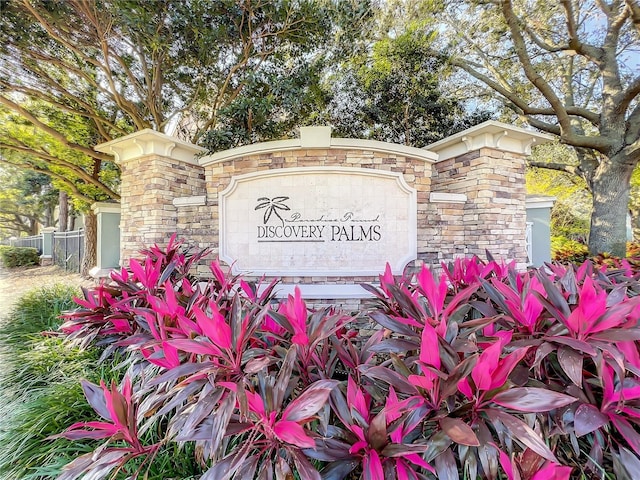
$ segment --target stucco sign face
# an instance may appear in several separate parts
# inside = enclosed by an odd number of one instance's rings
[[[272,170],[233,177],[229,186],[220,195],[220,258],[233,266],[234,273],[264,274],[284,276],[299,275],[346,276],[375,275],[383,272],[388,261],[395,273],[400,273],[407,263],[416,258],[416,192],[406,184],[400,173],[374,170],[336,167],[311,167]]]

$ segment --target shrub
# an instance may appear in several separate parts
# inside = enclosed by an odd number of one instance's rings
[[[45,439],[59,432],[73,422],[92,420],[93,411],[86,401],[80,382],[83,378],[96,383],[102,378],[122,379],[123,372],[115,367],[123,360],[120,356],[112,356],[109,360],[98,365],[99,349],[94,348],[84,349],[72,345],[62,337],[52,332],[60,326],[60,312],[74,307],[73,297],[78,295],[79,289],[61,285],[31,290],[18,300],[14,309],[5,319],[0,335],[0,350],[3,361],[0,394],[3,415],[0,419],[0,479],[56,479],[64,465],[72,461],[77,454],[93,451],[92,446],[78,443],[71,445],[64,439],[50,441]],[[192,447],[180,449],[173,444],[160,448],[149,472],[148,480],[162,480],[168,478],[190,479],[199,469],[184,459],[187,454],[192,459],[194,454]],[[157,433],[152,431],[145,433],[146,442],[158,442]]]
[[[82,351],[72,347],[59,336],[42,336],[41,331],[56,329],[60,324],[59,313],[74,306],[73,298],[80,290],[60,285],[35,289],[22,296],[4,319],[0,335],[0,350],[2,361],[0,372],[0,399],[3,414],[0,420],[0,444],[4,445],[0,453],[0,478],[26,478],[47,459],[59,457],[59,461],[69,461],[73,452],[61,441],[51,444],[44,442],[45,438],[76,419],[87,418],[90,412],[78,384],[81,377],[100,375],[96,371],[96,351]]]
[[[640,243],[634,242],[627,242],[627,258],[635,258],[640,257]]]
[[[0,257],[4,266],[8,268],[13,268],[17,267],[39,265],[40,259],[38,252],[35,248],[23,247],[9,247],[0,249]]]
[[[605,252],[592,257],[591,261],[604,269],[611,269],[615,270],[620,269],[627,271],[630,276],[640,272],[640,245],[632,242],[627,242],[627,254],[625,258],[616,257]]]
[[[28,292],[18,299],[13,309],[3,320],[2,329],[0,329],[0,347],[4,353],[3,364],[0,375],[3,385],[24,385],[32,379],[42,379],[42,369],[61,356],[66,354],[68,348],[60,338],[43,337],[42,332],[56,330],[62,322],[59,317],[62,312],[71,308],[75,305],[73,299],[79,293],[79,289],[59,284],[48,287],[34,289]],[[59,363],[64,367],[65,361]],[[43,354],[48,351],[51,355]]]
[[[583,243],[560,236],[553,236],[551,240],[552,260],[563,263],[583,263],[589,256],[588,246]]]
[[[561,237],[552,237],[552,254],[553,260],[562,263],[583,263],[588,257],[591,262],[604,268],[615,269],[624,269],[634,273],[640,272],[640,244],[632,242],[627,242],[627,253],[624,259],[619,257],[613,256],[606,252],[601,253],[589,258],[588,248],[586,245]]]
[[[517,272],[512,266],[466,258],[444,266],[439,280],[425,267],[412,277],[393,277],[389,268],[380,278],[380,287],[365,287],[376,296],[368,316],[382,327],[364,339],[351,326],[353,318],[329,308],[310,313],[298,290],[278,305],[273,304],[272,283],[263,291],[237,278],[225,276],[216,262],[211,265],[212,280],[203,285],[187,275],[192,259],[173,240],[166,250],[151,249],[144,261],[131,261],[130,267],[112,275],[113,283],[86,291],[79,310],[67,314],[62,328],[72,342],[107,344],[112,352],[126,349],[128,370],[121,384],[82,382],[85,397],[102,420],[75,423],[53,438],[101,440],[95,452],[85,453],[65,467],[60,479],[68,480],[91,474],[101,479],[117,469],[126,477],[153,470],[159,450],[171,444],[190,445],[195,453],[192,464],[202,479],[298,478],[309,479],[457,478],[558,479],[603,477],[640,478],[640,327],[640,284],[628,271],[600,269],[588,262],[578,267],[553,265],[546,269]]]

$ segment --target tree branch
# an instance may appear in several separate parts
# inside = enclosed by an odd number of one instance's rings
[[[616,37],[615,40],[615,44],[617,44],[620,32],[626,21],[629,17],[631,13],[628,8],[624,7],[620,11],[618,15],[612,19],[610,15],[609,17],[611,20],[610,25],[609,32]]]
[[[640,93],[640,75],[631,82],[623,92],[621,92],[621,96],[617,99],[617,103],[621,112],[625,112],[628,108],[631,103]]]
[[[72,163],[54,156],[45,151],[41,152],[33,149],[16,139],[12,140],[17,141],[23,145],[16,145],[4,142],[0,142],[0,146],[12,150],[25,154],[34,156],[44,161],[67,169],[74,173],[77,177],[89,184],[93,185],[111,198],[116,199],[120,199],[120,196],[98,180],[86,172],[80,167]]]
[[[532,126],[541,130],[561,137],[561,128],[556,124],[548,123],[531,116],[525,115],[525,120]]]
[[[22,0],[22,4],[28,11],[45,30],[50,37],[76,55],[87,63],[101,70],[105,70],[103,65],[97,60],[89,56],[73,42],[69,42],[65,38],[58,34],[51,24],[39,13],[37,9],[32,6],[29,0]],[[108,75],[108,71],[104,73]]]
[[[74,197],[89,204],[94,204],[96,200],[82,193],[73,182],[61,175],[51,171],[35,165],[27,163],[15,162],[7,161],[4,157],[0,155],[0,162],[20,168],[44,174],[59,181],[68,187],[72,193]]]
[[[626,133],[625,138],[627,144],[632,143],[637,139],[640,138],[640,102],[638,102],[633,110],[629,116],[627,120],[627,129]]]
[[[0,96],[0,103],[6,106],[12,110],[18,113],[42,131],[50,135],[67,147],[80,152],[92,158],[97,158],[103,161],[110,162],[114,161],[111,156],[97,152],[92,149],[70,141],[60,132],[41,121],[25,108],[18,104],[1,95]]]
[[[620,35],[620,31],[629,16],[629,11],[624,6],[616,16],[613,7],[620,8],[620,4],[616,5],[612,4],[610,7],[610,12],[607,17],[608,25],[607,32],[604,39],[602,50],[603,54],[602,56],[603,62],[600,66],[603,78],[603,96],[608,97],[608,96],[615,97],[622,91],[622,84],[618,61],[618,47]],[[609,103],[605,100],[605,105]],[[613,104],[617,103],[614,99]]]
[[[20,232],[30,233],[30,229],[28,225],[23,221],[19,214],[12,212],[0,210],[0,215],[5,216],[2,219],[2,223],[7,225],[10,228],[8,229]]]
[[[574,6],[571,0],[561,0],[561,3],[565,9],[567,21],[567,27],[569,38],[569,47],[578,53],[584,56],[598,65],[602,63],[602,58],[604,53],[602,49],[589,44],[583,43],[578,36],[578,28],[576,22],[576,14],[574,10]]]
[[[635,0],[626,0],[625,2],[628,9],[629,9],[632,22],[637,32],[640,33],[640,4]]]
[[[77,76],[87,82],[87,84],[94,88],[99,92],[103,94],[116,104],[118,95],[117,92],[113,92],[105,87],[102,83],[97,81],[89,74],[76,66],[57,57],[53,57],[37,51],[30,51],[29,53],[33,59],[47,65],[52,65],[63,71],[67,71]],[[44,80],[45,86],[51,83],[47,81],[50,77],[46,71],[41,68],[39,63],[36,64],[27,70],[37,76],[40,80]],[[66,87],[58,86],[63,92],[67,92]],[[135,115],[136,112],[130,112],[125,110],[126,113]],[[53,83],[54,87],[58,87],[57,83]]]
[[[488,54],[473,41],[471,39],[464,31],[460,34],[467,44],[471,46],[476,53],[476,54],[480,56],[484,64],[478,64],[469,60],[465,60],[467,64],[478,71],[483,68],[486,68],[493,77],[496,83],[502,86],[507,92],[512,90],[511,86],[500,70],[495,68]],[[457,28],[455,22],[449,22],[452,28]],[[447,61],[447,57],[443,57],[442,60]]]
[[[519,21],[512,9],[511,0],[503,0],[502,5],[503,15],[510,30],[516,52],[526,76],[529,80],[540,92],[549,103],[555,112],[559,122],[561,130],[561,141],[574,145],[592,148],[603,152],[607,151],[611,142],[602,137],[588,137],[576,134],[573,129],[570,116],[562,102],[555,93],[552,88],[547,82],[536,70],[532,63],[527,51],[525,42],[519,27]]]
[[[609,145],[599,137],[593,136],[576,135],[573,131],[569,137],[557,125],[536,119],[533,115],[552,116],[557,116],[556,112],[553,108],[541,109],[532,107],[518,95],[508,90],[487,76],[470,67],[467,63],[458,59],[454,58],[449,60],[452,65],[462,69],[494,90],[511,102],[518,109],[517,113],[526,116],[526,120],[534,127],[561,137],[564,135],[563,142],[587,148],[594,148],[601,149]],[[590,122],[595,126],[599,126],[599,118],[597,114],[581,107],[570,107],[566,109],[568,114],[578,116],[584,118]]]
[[[574,175],[581,177],[582,173],[580,166],[553,162],[533,161],[529,160],[526,164],[531,167],[546,169],[568,173]]]
[[[138,129],[150,127],[148,123],[138,115],[138,111],[134,103],[130,101],[118,91],[113,77],[113,73],[110,63],[110,49],[103,35],[96,35],[95,41],[103,56],[102,61],[91,57],[84,52],[76,43],[65,38],[57,32],[55,28],[30,4],[29,0],[22,0],[22,3],[29,12],[42,26],[53,40],[54,40],[88,64],[93,66],[102,72],[106,81],[109,86],[108,90],[111,98],[122,110],[128,113],[131,119],[136,125]],[[95,20],[90,16],[90,12],[85,8],[85,2],[78,2],[74,2],[76,10],[84,13],[88,20],[95,26],[96,24]]]
[[[112,53],[112,48],[108,41],[111,30],[111,21],[106,21],[100,18],[96,5],[92,2],[82,1],[74,1],[75,8],[83,12],[86,17],[91,23],[95,31],[104,60],[108,71],[106,75],[110,88],[115,94],[115,98],[116,102],[122,109],[130,114],[131,118],[139,130],[150,126],[148,121],[139,115],[139,111],[134,102],[131,101],[120,93],[113,79],[113,70],[109,64],[110,59],[113,59],[121,69],[129,83],[136,93],[139,99],[146,103],[150,103],[151,99],[145,94],[145,90],[140,83],[120,54],[116,53]],[[139,60],[144,59],[144,55],[140,53]]]
[[[543,39],[525,22],[523,25],[523,29],[535,44],[542,49],[550,53],[557,53],[566,51],[570,49],[569,44],[563,45],[552,45]]]
[[[640,160],[640,138],[633,143],[624,147],[623,152],[627,156],[630,163],[637,164]]]
[[[58,91],[66,98],[74,102],[83,107],[82,110],[60,102],[58,98],[40,90],[24,86],[12,85],[1,79],[0,80],[0,85],[8,90],[22,93],[33,98],[40,99],[69,113],[83,117],[93,121],[103,137],[104,141],[108,141],[112,139],[111,135],[104,129],[106,124],[109,128],[123,135],[129,133],[122,129],[114,123],[109,121],[109,119],[102,117],[93,112],[92,107],[81,99],[67,91]]]
[[[570,120],[564,106],[551,87],[541,75],[536,70],[532,63],[527,51],[526,45],[519,26],[519,21],[514,12],[511,5],[511,0],[506,0],[502,2],[502,12],[506,22],[510,30],[516,53],[526,76],[531,83],[536,87],[549,103],[556,113],[560,124],[563,130],[570,132],[571,128]]]
[[[14,210],[16,209],[6,210],[0,207],[0,215],[8,215],[18,217],[16,218],[22,217],[30,220],[37,221],[39,220],[39,217],[36,215],[25,213],[18,213]],[[24,225],[24,223],[21,224]]]
[[[111,73],[112,69],[110,63],[109,47],[107,43],[104,39],[101,39],[101,47],[107,72],[109,72],[106,76],[106,80],[109,85],[110,90],[114,92],[114,98],[118,106],[124,111],[128,112],[132,121],[134,122],[137,130],[141,130],[150,126],[148,122],[142,118],[137,113],[137,109],[133,103],[129,100],[120,95],[117,88],[113,77]]]

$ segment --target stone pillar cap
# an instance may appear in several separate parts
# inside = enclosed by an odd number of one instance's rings
[[[438,141],[423,148],[439,154],[439,161],[463,155],[469,152],[485,148],[491,148],[502,151],[530,156],[532,146],[546,143],[552,141],[555,137],[548,134],[540,133],[500,122],[490,120]]]
[[[154,154],[197,165],[196,155],[206,152],[207,149],[165,134],[149,129],[143,129],[143,130],[94,146],[95,151],[114,155],[116,163],[121,163],[147,155]]]

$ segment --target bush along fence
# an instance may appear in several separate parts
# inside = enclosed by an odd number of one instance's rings
[[[17,267],[39,265],[40,259],[39,253],[35,248],[27,247],[20,247],[4,246],[0,246],[0,260],[2,261],[2,265],[7,268],[13,268]]]
[[[66,466],[59,479],[104,478],[116,470],[134,477],[144,471],[171,442],[194,445],[202,480],[269,478],[333,479],[447,479],[464,478],[541,480],[579,478],[640,479],[640,286],[638,273],[622,262],[621,268],[595,267],[590,263],[519,272],[510,265],[470,258],[445,265],[438,280],[427,267],[410,277],[393,276],[389,270],[379,277],[380,285],[365,287],[376,296],[370,308],[353,317],[330,308],[309,312],[298,290],[279,304],[273,302],[274,283],[262,287],[225,275],[215,261],[211,266],[212,279],[204,284],[188,273],[201,256],[172,241],[166,249],[150,248],[142,261],[130,260],[129,266],[111,274],[112,282],[86,291],[78,310],[66,314],[62,330],[70,342],[82,345],[98,343],[106,348],[104,355],[128,351],[130,366],[120,386],[106,378],[99,385],[83,382],[86,398],[100,419],[74,424],[56,437],[105,441]],[[151,443],[144,441],[150,431],[161,431],[162,439]],[[358,326],[363,322],[378,325],[363,336]]]
[[[83,229],[65,232],[56,232],[54,228],[45,228],[41,234],[35,236],[10,239],[11,246],[18,247],[28,247],[36,250],[36,258],[40,256],[40,261],[31,264],[37,265],[39,263],[43,265],[54,264],[59,266],[67,271],[80,272],[81,267],[84,254],[84,244],[85,234]]]

